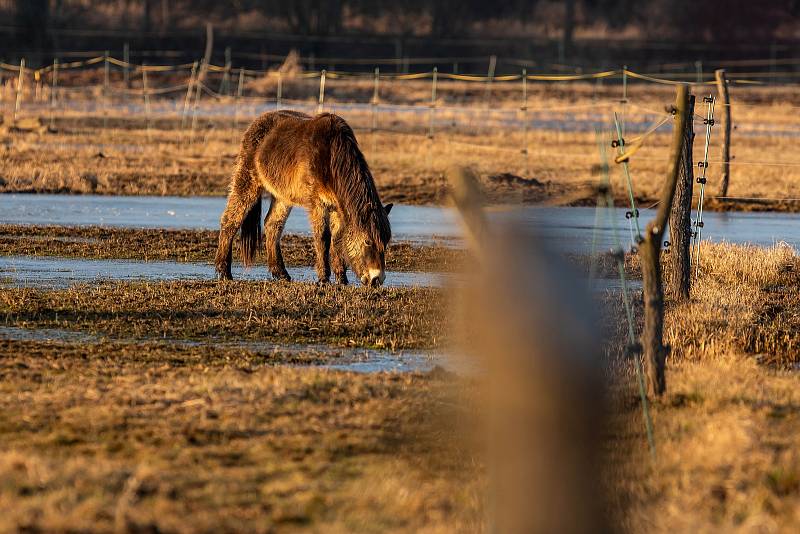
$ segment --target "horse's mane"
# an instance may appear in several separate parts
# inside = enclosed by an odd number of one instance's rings
[[[366,231],[375,243],[387,244],[392,236],[388,217],[378,195],[370,169],[359,147],[353,130],[342,118],[328,113],[330,124],[330,159],[331,185],[343,211],[345,219]]]

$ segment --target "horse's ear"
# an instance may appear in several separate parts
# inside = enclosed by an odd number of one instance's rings
[[[387,216],[389,214],[393,206],[393,203],[389,203],[384,206],[384,210]]]

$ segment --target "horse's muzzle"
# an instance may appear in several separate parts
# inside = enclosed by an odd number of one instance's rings
[[[366,286],[374,288],[381,286],[385,280],[385,272],[381,270],[377,269],[369,269],[368,273],[364,274],[361,278],[362,283]]]

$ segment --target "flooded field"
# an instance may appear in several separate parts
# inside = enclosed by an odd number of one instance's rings
[[[0,224],[61,225],[91,225],[136,228],[218,229],[220,216],[225,206],[225,199],[217,197],[123,197],[88,195],[0,195]],[[557,250],[568,253],[587,254],[591,252],[593,240],[598,251],[612,249],[615,245],[614,228],[624,245],[631,242],[630,223],[625,217],[626,208],[597,210],[591,207],[529,207],[492,210],[489,217],[494,221],[521,224],[536,231]],[[800,215],[789,213],[751,212],[707,212],[703,214],[704,224],[703,238],[713,241],[766,246],[781,242],[800,248]],[[394,240],[428,244],[432,243],[459,246],[461,231],[454,212],[449,208],[430,206],[396,205],[390,217]],[[303,209],[293,209],[286,226],[286,234],[310,235],[306,213]],[[655,215],[655,209],[640,208],[639,224],[642,229]]]
[[[37,287],[64,288],[76,283],[100,282],[105,280],[128,281],[215,280],[215,274],[213,265],[187,262],[104,260],[95,260],[49,257],[0,256],[0,285],[12,285],[22,287]],[[439,273],[387,272],[386,286],[391,287],[412,287],[416,286],[439,287],[446,282],[448,276]],[[233,269],[233,274],[236,279],[253,281],[266,280],[270,278],[264,266],[247,269],[237,265]],[[310,283],[316,282],[316,273],[312,267],[289,267],[288,271],[294,281]]]

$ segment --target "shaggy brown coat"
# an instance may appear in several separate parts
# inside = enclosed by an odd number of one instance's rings
[[[341,117],[326,113],[313,117],[294,111],[280,111],[263,114],[246,129],[231,180],[227,205],[222,217],[215,266],[220,279],[231,279],[232,243],[237,231],[241,228],[241,249],[244,265],[251,265],[262,238],[260,224],[262,195],[267,191],[273,198],[265,220],[266,259],[273,278],[290,280],[281,254],[280,237],[292,207],[298,205],[307,209],[314,237],[317,275],[320,282],[329,281],[332,262],[337,283],[347,283],[346,269],[348,262],[362,283],[373,286],[383,283],[385,266],[385,250],[392,236],[388,216],[391,205],[382,206],[371,173],[350,126]]]

